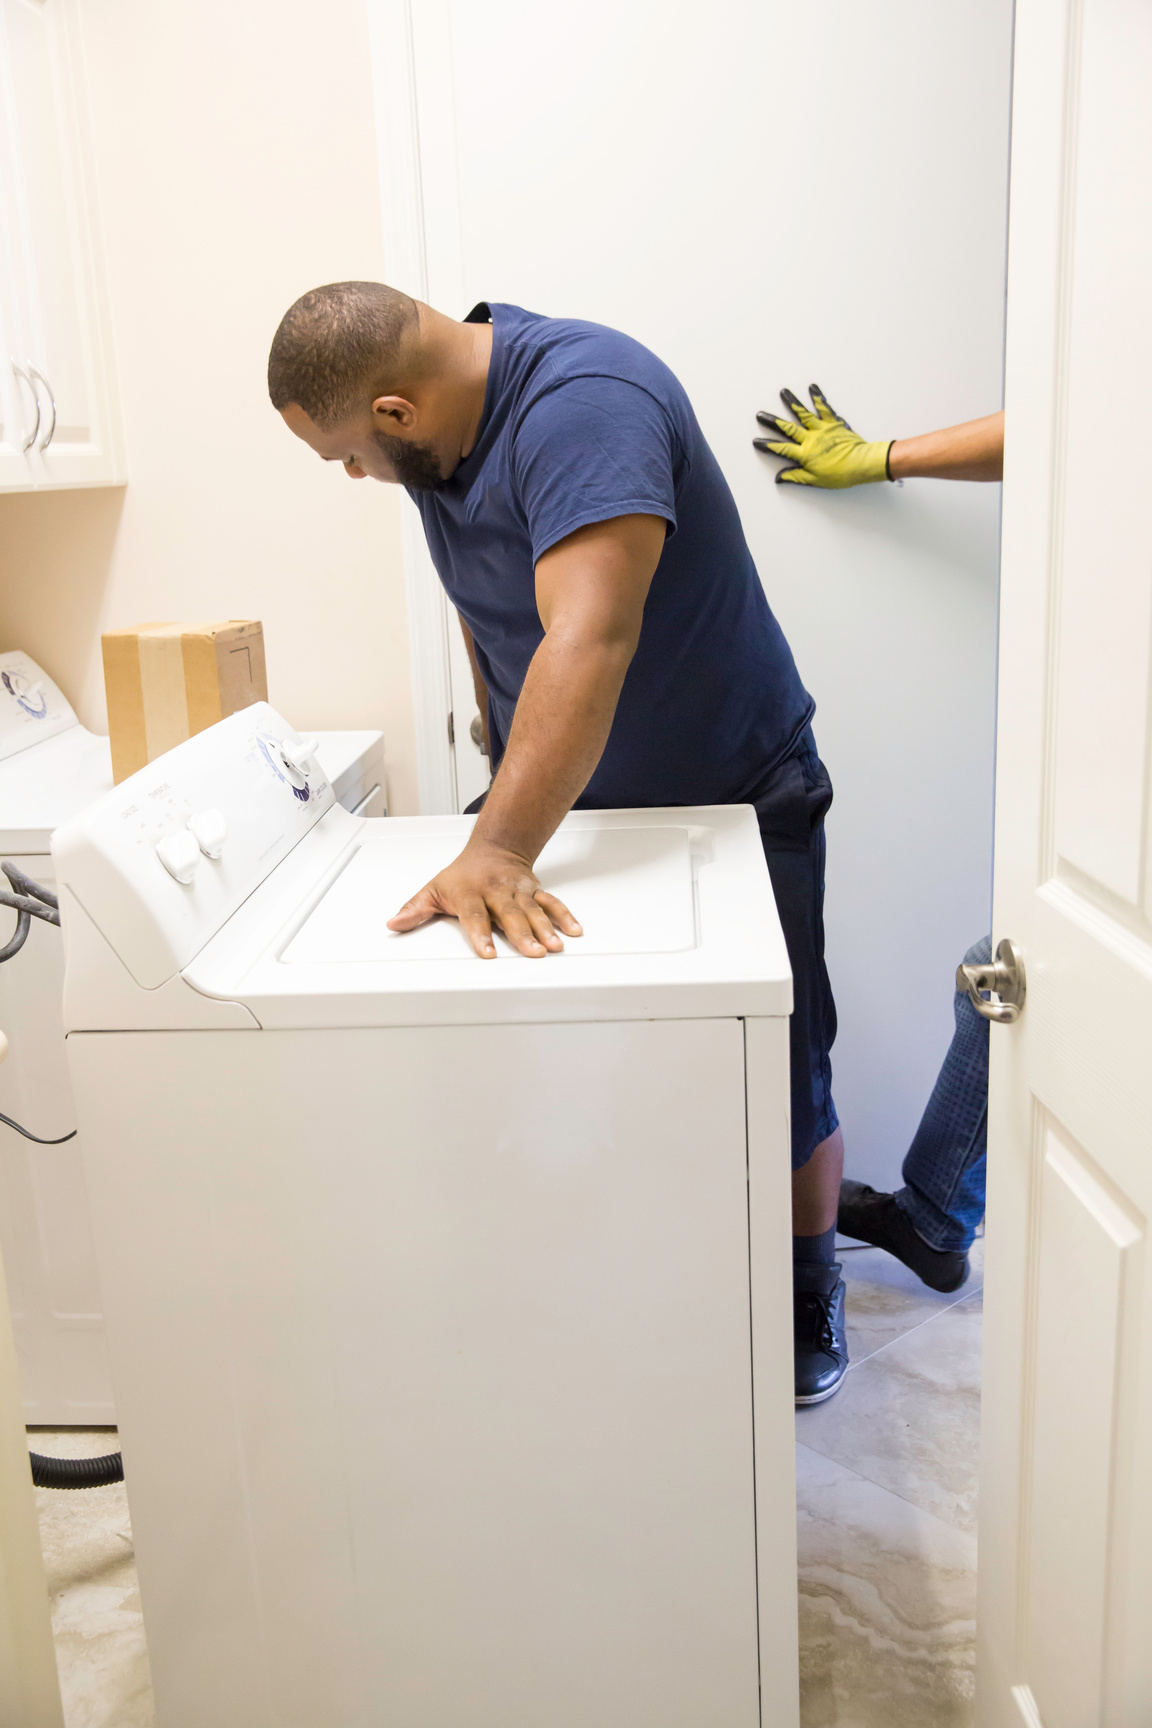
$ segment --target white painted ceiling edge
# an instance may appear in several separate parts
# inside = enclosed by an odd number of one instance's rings
[[[891,1187],[951,1034],[952,973],[965,948],[989,927],[999,489],[922,482],[835,495],[773,487],[774,462],[751,451],[755,410],[816,379],[866,437],[902,436],[994,410],[1001,400],[1012,0],[943,9],[897,0],[863,11],[844,0],[813,10],[722,0],[711,7],[593,0],[578,10],[502,0],[478,11],[454,0],[370,0],[388,267],[393,281],[453,313],[484,297],[616,324],[647,343],[679,372],[733,488],[766,589],[818,705],[814,731],[837,791],[828,826],[828,959],[841,1019],[833,1069],[852,1173]],[[414,522],[406,552],[422,810],[451,809],[456,778],[444,721],[451,699],[447,610]]]

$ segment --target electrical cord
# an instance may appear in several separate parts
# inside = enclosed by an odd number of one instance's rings
[[[11,1118],[0,1111],[0,1121],[34,1143],[47,1146],[60,1145],[70,1140],[76,1136],[77,1130],[73,1130],[63,1136],[56,1138],[43,1138],[35,1135]]]
[[[8,942],[0,948],[0,963],[9,960],[20,951],[27,939],[33,915],[59,928],[60,923],[58,898],[50,889],[34,881],[10,861],[1,861],[0,868],[12,891],[0,889],[0,904],[10,907],[17,912],[16,928]],[[31,1452],[29,1456],[33,1482],[35,1486],[58,1489],[83,1489],[107,1485],[124,1480],[122,1455],[118,1452],[94,1458],[63,1459]],[[75,1137],[76,1130],[52,1140],[38,1136],[1,1112],[0,1121],[34,1143],[47,1146],[60,1145]]]
[[[34,881],[10,861],[2,861],[0,868],[11,886],[12,892],[0,888],[0,903],[17,911],[17,922],[13,937],[0,950],[0,964],[11,958],[25,945],[31,926],[31,917],[35,916],[58,927],[60,923],[58,897],[45,886]],[[47,1139],[36,1135],[0,1111],[0,1121],[34,1143],[44,1145],[62,1144],[74,1137],[76,1131],[54,1139]]]

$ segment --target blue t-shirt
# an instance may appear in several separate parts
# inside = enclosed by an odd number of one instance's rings
[[[606,749],[577,807],[600,808],[745,802],[798,742],[815,706],[799,679],[790,649],[767,603],[728,485],[699,427],[686,393],[670,370],[641,344],[610,328],[573,320],[546,318],[507,304],[476,307],[470,319],[492,318],[494,341],[477,444],[440,490],[410,493],[421,512],[431,556],[449,597],[471,630],[488,692],[494,763],[501,757],[530,661],[544,636],[535,599],[535,562],[551,547],[583,525],[637,512],[664,517],[669,530],[646,602],[638,647],[626,676]]]

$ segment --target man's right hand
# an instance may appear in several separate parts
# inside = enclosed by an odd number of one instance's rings
[[[891,441],[865,442],[830,406],[818,385],[808,387],[813,407],[809,411],[788,388],[781,391],[782,402],[797,418],[792,422],[764,412],[757,413],[757,422],[779,433],[788,442],[773,442],[763,438],[753,439],[754,447],[785,459],[787,464],[775,476],[777,484],[795,484],[838,489],[890,479],[888,460]]]
[[[573,938],[582,935],[581,926],[560,899],[543,889],[526,859],[483,840],[471,839],[462,853],[388,920],[388,928],[402,933],[440,915],[454,916],[479,958],[497,958],[492,933],[495,926],[524,957],[541,958],[564,947],[557,930]]]

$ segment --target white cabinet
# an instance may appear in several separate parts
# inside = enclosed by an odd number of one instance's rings
[[[125,473],[109,322],[100,263],[90,144],[88,138],[79,14],[74,0],[0,0],[0,491],[122,483]]]

